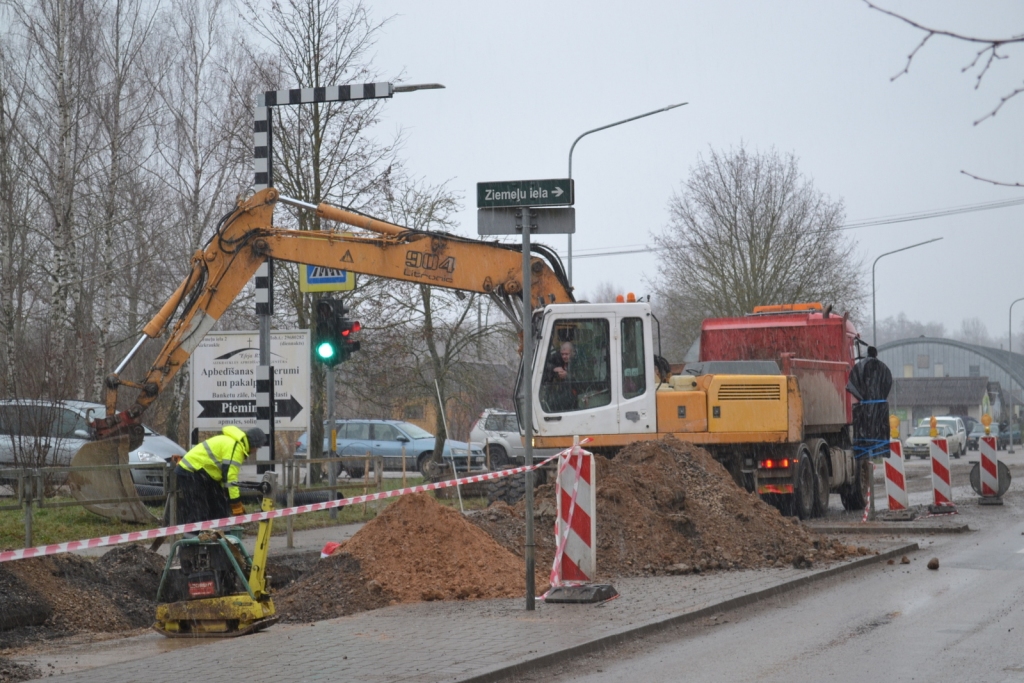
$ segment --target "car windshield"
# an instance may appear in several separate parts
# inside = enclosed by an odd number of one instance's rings
[[[918,427],[913,431],[913,436],[930,436],[930,431],[929,427]]]
[[[983,425],[978,425],[972,430],[971,435],[974,436],[983,436],[985,433]],[[998,434],[999,430],[999,426],[994,424],[990,426],[990,430],[992,435]]]
[[[408,435],[410,438],[415,439],[434,438],[434,435],[419,427],[411,423],[405,422],[399,422],[396,426]]]

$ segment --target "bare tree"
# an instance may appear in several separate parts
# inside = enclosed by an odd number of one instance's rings
[[[81,349],[70,343],[81,298],[76,217],[76,204],[82,190],[82,175],[91,152],[87,131],[88,99],[93,87],[95,14],[88,0],[38,0],[31,4],[9,3],[17,30],[23,35],[29,48],[30,59],[23,65],[27,75],[25,140],[33,154],[33,162],[26,170],[48,213],[49,223],[40,233],[49,244],[51,255],[48,277],[50,281],[48,334],[52,336],[52,360],[46,367],[47,383],[64,385],[63,376],[74,366],[81,366]]]
[[[158,128],[156,147],[159,158],[152,175],[170,197],[174,221],[168,226],[174,237],[166,271],[174,275],[165,283],[172,288],[184,274],[191,254],[211,235],[217,218],[231,208],[239,188],[247,186],[252,174],[251,143],[252,114],[250,109],[256,85],[250,69],[231,30],[227,4],[221,0],[174,0],[166,22],[169,33],[162,47],[163,63],[149,76],[159,96],[165,117]],[[183,408],[187,399],[188,372],[178,373],[169,400],[165,432],[172,438],[183,442]],[[136,330],[136,321],[128,329]]]
[[[382,206],[392,177],[400,172],[396,154],[401,138],[385,144],[369,136],[367,131],[379,121],[382,100],[346,103],[316,103],[295,107],[275,108],[274,149],[275,185],[284,193],[313,203],[328,202],[370,212]],[[347,6],[338,0],[289,0],[279,1],[243,0],[251,26],[272,49],[264,52],[251,45],[247,47],[250,63],[264,89],[328,86],[377,80],[369,53],[384,22],[375,21],[360,2]],[[318,296],[304,296],[298,289],[296,272],[289,267],[275,270],[275,284],[281,283],[287,308],[276,316],[301,328],[308,328]],[[319,457],[323,432],[325,374],[322,366],[314,362],[312,371],[310,448],[312,457]],[[298,212],[295,219],[301,230],[334,229],[306,212]]]
[[[681,359],[706,317],[740,315],[752,312],[753,306],[818,300],[854,312],[862,301],[860,264],[853,254],[853,243],[840,232],[844,217],[843,205],[818,191],[799,171],[795,155],[751,152],[742,147],[726,153],[711,151],[708,158],[701,157],[681,189],[669,201],[670,224],[664,233],[651,236],[659,249],[659,276],[654,286],[659,296],[658,306],[666,334],[668,354]]]
[[[985,324],[977,317],[967,318],[962,320],[960,330],[954,335],[954,339],[967,343],[972,344],[989,347],[994,347],[994,343],[988,332]]]
[[[864,0],[865,4],[870,8],[897,19],[924,33],[923,37],[908,55],[904,68],[890,79],[895,80],[903,75],[907,74],[916,56],[932,38],[947,38],[972,44],[979,47],[974,56],[961,70],[962,73],[975,72],[975,90],[979,88],[985,76],[996,62],[1008,59],[1008,55],[1002,50],[1009,45],[1024,43],[1024,33],[1001,37],[982,37],[928,26],[900,14],[876,5],[869,0]],[[984,115],[974,121],[974,126],[996,115],[1008,101],[1024,92],[1024,84],[1014,88],[1002,96],[997,104]],[[981,177],[963,170],[961,173],[982,181],[1001,186],[1024,187],[1024,182],[1004,182]]]
[[[580,297],[580,300],[584,300],[593,303],[614,303],[617,296],[624,294],[624,292],[616,287],[612,282],[604,281],[597,285],[592,292]]]
[[[99,187],[97,192],[101,214],[98,218],[98,263],[105,275],[97,279],[98,286],[91,313],[95,335],[93,342],[93,372],[90,394],[97,400],[102,400],[108,349],[117,311],[122,310],[123,292],[115,292],[113,272],[124,268],[125,255],[121,248],[122,240],[115,238],[131,228],[132,203],[129,199],[129,185],[138,182],[149,153],[146,148],[149,130],[154,121],[150,84],[144,73],[152,54],[147,45],[152,43],[156,14],[139,0],[115,0],[101,14],[102,30],[97,32],[97,81],[101,84],[91,101],[95,111],[99,137]]]
[[[23,46],[3,35],[0,39],[0,333],[3,345],[4,369],[0,376],[0,392],[6,396],[18,395],[18,349],[27,313],[25,304],[32,287],[32,273],[36,264],[32,242],[30,217],[35,211],[32,193],[23,171],[32,160],[31,152],[25,143],[22,131],[26,85],[23,74],[14,66],[19,60],[19,51]]]
[[[886,318],[878,321],[877,326],[878,330],[877,335],[878,344],[882,345],[893,341],[921,337],[929,337],[942,338],[946,336],[946,331],[943,323],[933,322],[923,323],[909,319],[902,311],[898,316]]]

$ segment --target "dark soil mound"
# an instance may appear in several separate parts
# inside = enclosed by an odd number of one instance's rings
[[[151,625],[154,617],[156,592],[164,562],[163,558],[139,545],[126,545],[115,548],[97,560],[72,554],[66,554],[22,560],[5,564],[0,570],[0,604],[4,605],[0,619],[6,629],[19,630],[31,640],[88,632],[108,633],[134,630]],[[12,632],[9,637],[0,638],[0,646],[25,640]]]
[[[0,656],[0,683],[18,683],[43,677],[42,671],[32,665],[20,664]]]
[[[53,612],[49,605],[42,596],[25,584],[18,575],[12,572],[4,565],[0,565],[0,619],[0,631],[4,631],[29,626],[41,625],[49,619]]]
[[[283,622],[312,622],[380,608],[392,602],[393,598],[376,582],[369,579],[363,574],[359,561],[350,555],[342,553],[318,561],[314,567],[292,583],[273,596],[275,606]]]

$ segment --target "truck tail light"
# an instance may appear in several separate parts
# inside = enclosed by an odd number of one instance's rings
[[[790,465],[790,460],[786,458],[774,460],[768,459],[759,461],[759,469],[788,469]]]

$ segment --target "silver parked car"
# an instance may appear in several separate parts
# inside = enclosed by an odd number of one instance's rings
[[[88,420],[105,413],[104,405],[80,401],[12,400],[0,400],[0,468],[18,466],[33,467],[69,465],[75,454],[89,440]],[[129,453],[129,464],[144,464],[165,463],[175,456],[182,456],[186,451],[169,438],[158,434],[148,427],[144,427],[143,445]],[[136,484],[162,487],[163,476],[159,468],[131,469],[132,479]]]
[[[471,442],[483,444],[490,457],[490,467],[495,470],[516,465],[523,465],[525,458],[525,447],[516,413],[498,409],[486,409],[471,428],[470,437]],[[534,449],[534,457],[540,459],[557,453],[560,449]]]

